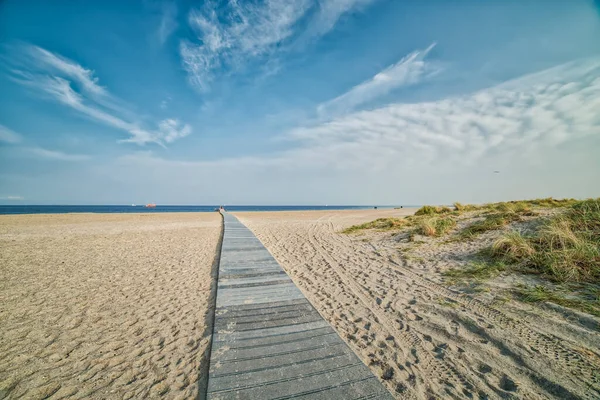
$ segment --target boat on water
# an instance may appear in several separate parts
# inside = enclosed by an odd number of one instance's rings
[[[152,203],[148,203],[150,204],[146,204],[145,207],[146,208],[156,208],[156,204]]]

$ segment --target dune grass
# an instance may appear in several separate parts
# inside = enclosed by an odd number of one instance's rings
[[[509,232],[497,239],[488,251],[493,258],[517,264],[529,270],[543,275],[554,281],[563,282],[583,282],[600,283],[600,199],[590,199],[573,204],[565,212],[546,220],[533,236],[525,237],[516,231]]]
[[[575,199],[555,199],[551,198],[546,198],[526,200],[510,201],[493,203],[479,204],[464,204],[457,202],[453,204],[456,211],[461,212],[459,213],[479,210],[486,211],[515,212],[526,212],[536,207],[543,208],[551,208],[568,207],[573,205],[579,201]]]
[[[460,233],[460,236],[465,239],[469,239],[488,231],[501,229],[511,223],[521,220],[520,214],[515,212],[503,212],[499,213],[494,213],[486,215],[484,219],[473,223],[464,228]]]
[[[426,215],[430,215],[443,214],[451,213],[452,211],[453,210],[448,207],[432,206],[427,205],[418,209],[415,213],[416,216]]]
[[[430,218],[422,219],[418,224],[415,231],[419,234],[432,237],[441,236],[447,233],[456,226],[456,220],[452,218],[448,217],[432,217]]]
[[[524,288],[517,291],[517,295],[522,301],[534,303],[543,302],[551,302],[560,305],[564,307],[571,308],[585,312],[595,316],[600,317],[600,290],[587,293],[587,299],[576,298],[572,296],[568,296],[557,290],[554,290],[542,285],[535,285],[537,286]]]
[[[454,202],[453,205],[456,211],[461,212],[465,212],[478,210],[481,206],[470,204],[463,204],[458,202]]]
[[[510,231],[499,238],[493,243],[490,249],[490,253],[498,258],[512,262],[516,262],[524,258],[533,256],[537,252],[527,237],[523,236],[519,231]]]
[[[341,232],[346,234],[353,233],[363,230],[370,229],[385,230],[389,230],[401,228],[407,225],[408,221],[405,219],[395,218],[389,217],[391,218],[380,218],[370,222],[358,225],[354,225],[347,228]]]
[[[442,274],[454,282],[468,280],[481,280],[494,277],[507,270],[507,265],[499,261],[494,263],[478,261],[469,263],[465,268],[454,268],[446,271]]]

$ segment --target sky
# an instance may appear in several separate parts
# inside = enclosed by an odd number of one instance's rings
[[[542,197],[600,197],[600,1],[585,0],[381,0],[69,1],[0,1],[0,204],[156,204],[367,205],[408,205],[483,202]]]

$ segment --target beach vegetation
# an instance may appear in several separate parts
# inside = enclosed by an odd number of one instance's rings
[[[487,214],[484,219],[474,222],[463,229],[460,233],[460,237],[467,239],[473,238],[475,236],[488,231],[501,229],[510,223],[521,220],[521,218],[519,214],[515,212],[502,212],[498,213]]]
[[[453,210],[448,207],[432,206],[427,205],[418,209],[415,213],[416,216],[426,215],[430,215],[443,214],[451,213],[452,211]]]
[[[427,236],[433,237],[437,236],[441,236],[447,233],[451,230],[456,226],[456,220],[450,217],[432,217],[422,219],[418,224],[416,228],[416,233]]]
[[[489,250],[492,255],[497,258],[512,262],[517,261],[526,257],[532,257],[535,253],[535,249],[527,237],[523,236],[519,231],[513,230],[504,234],[495,240]]]
[[[520,288],[516,292],[517,296],[521,301],[533,303],[548,302],[556,304],[565,307],[581,311],[595,316],[600,318],[600,290],[587,290],[577,296],[570,294],[564,293],[564,290],[551,288],[543,285],[534,285],[536,286]],[[571,289],[566,289],[570,292],[575,292]]]
[[[477,210],[481,208],[481,206],[470,204],[463,204],[458,202],[454,202],[453,205],[456,211],[461,212],[466,212],[473,211]]]
[[[475,261],[470,263],[465,267],[453,268],[443,272],[443,275],[448,278],[452,282],[456,282],[468,280],[473,280],[478,281],[494,277],[507,270],[507,265],[500,261],[495,262]]]
[[[386,230],[398,229],[403,227],[407,225],[408,221],[403,218],[393,218],[380,218],[370,222],[351,226],[343,230],[342,233],[347,233],[345,234],[354,233],[363,230],[369,229]]]
[[[528,271],[543,275],[554,281],[561,282],[581,282],[600,283],[600,199],[591,199],[578,202],[569,207],[564,213],[546,219],[533,235],[526,237],[517,232],[509,232],[497,239],[488,250],[489,255],[495,259],[511,262],[519,265]]]

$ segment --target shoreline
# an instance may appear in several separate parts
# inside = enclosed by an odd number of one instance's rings
[[[319,211],[353,211],[374,210],[415,209],[419,206],[389,206],[359,206],[293,206],[239,206],[235,207],[225,207],[225,211],[233,213],[240,212],[296,212]],[[167,206],[170,207],[181,207],[184,209],[178,210],[163,210],[155,208],[143,209],[132,211],[68,211],[46,212],[4,212],[1,208],[5,206],[0,206],[0,217],[10,215],[107,215],[120,214],[131,215],[178,214],[187,213],[200,214],[213,213],[219,211],[214,209],[208,210],[190,210],[188,206]],[[118,206],[125,209],[132,206]],[[84,207],[98,207],[96,206],[81,206]],[[70,206],[59,206],[62,207],[72,207]],[[46,206],[50,208],[56,206]],[[104,206],[108,208],[113,206]],[[197,206],[201,208],[206,206]],[[220,206],[214,206],[215,209]]]

